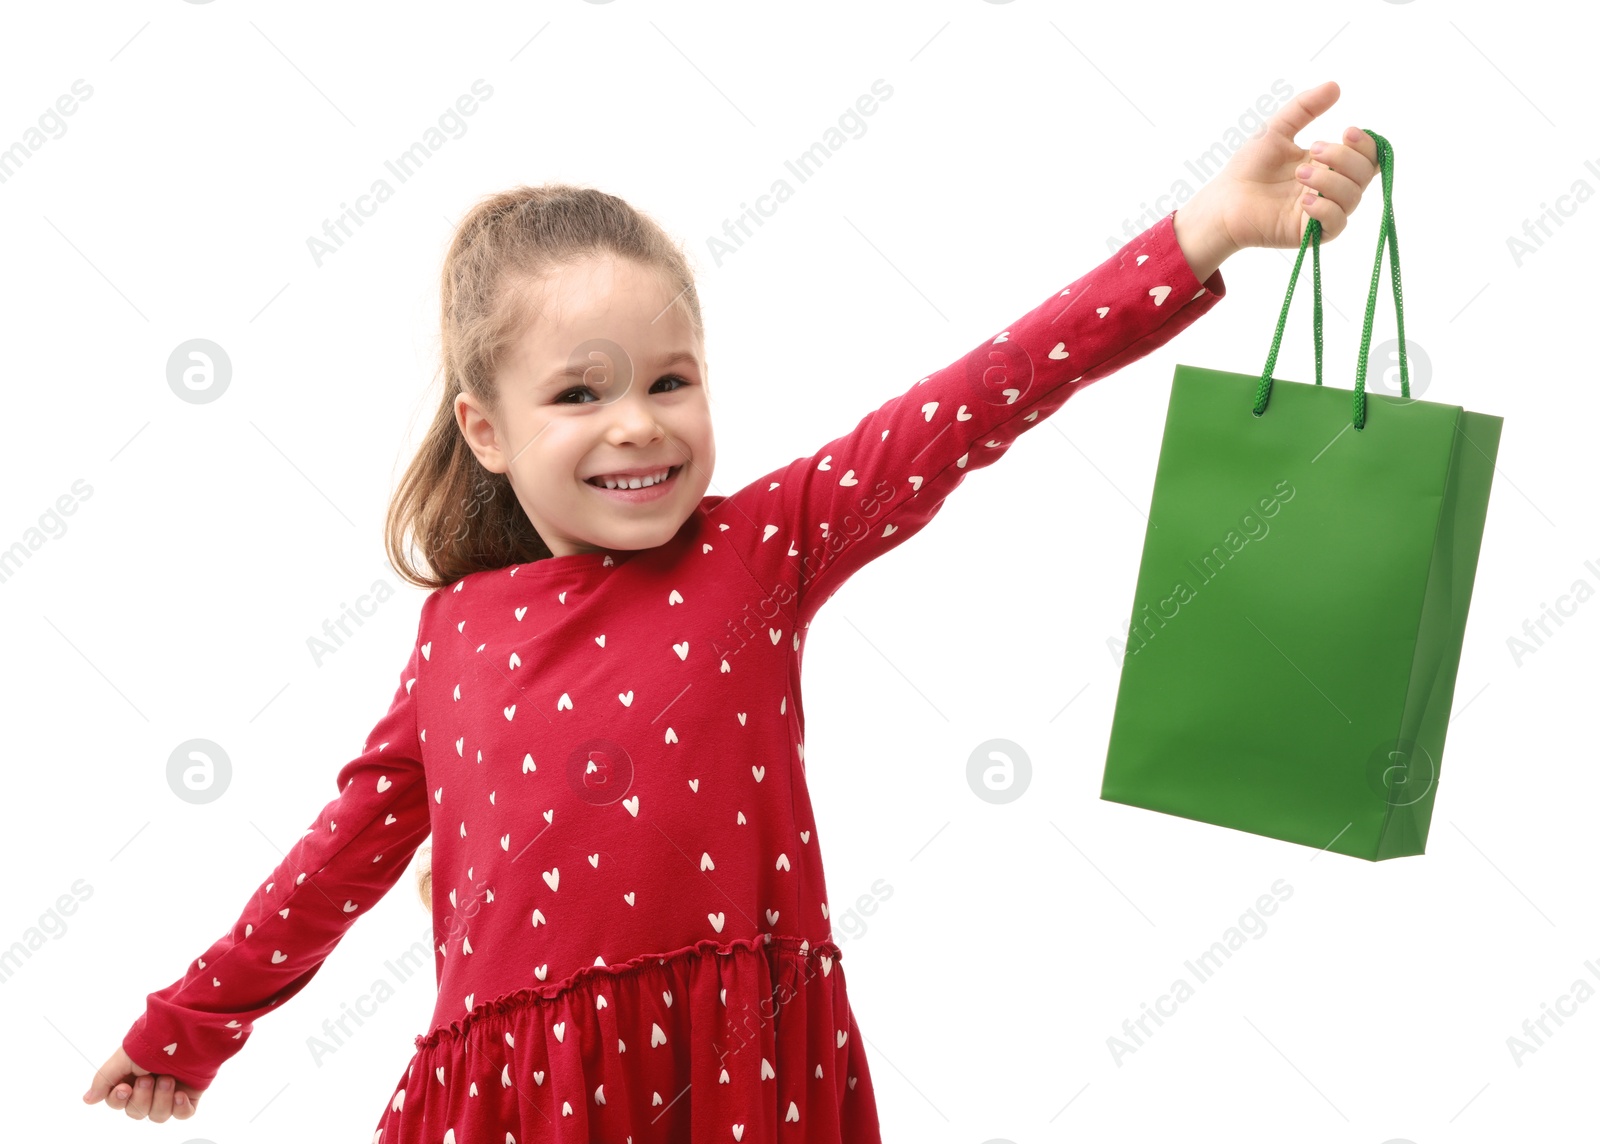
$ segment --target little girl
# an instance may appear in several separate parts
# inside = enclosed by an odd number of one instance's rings
[[[256,1020],[303,989],[346,931],[397,881],[429,835],[437,1008],[375,1126],[374,1144],[878,1142],[879,1129],[867,1056],[851,1011],[806,781],[800,670],[806,632],[818,609],[853,572],[923,529],[968,472],[988,466],[1074,393],[1167,343],[1224,297],[1219,262],[1241,246],[1298,247],[1308,217],[1336,238],[1377,168],[1374,140],[1360,130],[1302,152],[1293,136],[1338,97],[1332,82],[1294,97],[1190,203],[1158,220],[1099,266],[866,416],[852,431],[726,495],[707,495],[715,462],[700,305],[684,256],[654,223],[614,196],[569,186],[521,187],[481,201],[459,227],[441,274],[444,401],[390,508],[387,548],[402,576],[431,590],[389,710],[337,778],[338,793],[251,897],[233,926],[148,1004],[84,1095],[140,1119],[188,1118],[223,1063],[244,1047]],[[402,542],[409,531],[426,562],[414,567]]]

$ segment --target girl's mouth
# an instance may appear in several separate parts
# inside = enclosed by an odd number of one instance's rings
[[[606,497],[624,503],[634,504],[651,502],[660,499],[676,488],[676,483],[682,467],[681,463],[667,470],[667,478],[657,483],[636,488],[606,488],[603,484],[590,480],[583,482]]]

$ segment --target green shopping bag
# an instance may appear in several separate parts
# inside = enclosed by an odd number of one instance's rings
[[[1103,778],[1101,798],[1371,860],[1424,853],[1503,419],[1448,404],[1411,399],[1404,336],[1399,260],[1392,205],[1392,147],[1369,130],[1379,146],[1384,208],[1353,393],[1322,386],[1320,223],[1309,220],[1265,367],[1260,376],[1178,365],[1174,375]],[[1311,385],[1271,377],[1307,243],[1312,244],[1317,382]],[[1367,360],[1386,240],[1398,331],[1401,397],[1364,392]]]

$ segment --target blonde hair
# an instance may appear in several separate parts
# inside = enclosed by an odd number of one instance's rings
[[[418,850],[418,862],[416,873],[417,891],[426,909],[432,909],[431,885],[431,842],[427,842]]]
[[[553,555],[519,504],[506,475],[486,471],[469,448],[456,420],[455,401],[464,391],[492,412],[498,408],[494,379],[505,352],[540,318],[538,306],[541,283],[553,272],[596,256],[613,255],[658,273],[697,338],[703,341],[703,319],[692,271],[684,251],[657,222],[622,199],[596,189],[563,183],[518,186],[478,200],[459,224],[444,259],[440,283],[440,370],[444,387],[432,422],[390,501],[385,528],[385,546],[390,563],[405,581],[435,591],[471,573],[535,561]],[[431,910],[431,844],[419,852],[418,893]],[[407,543],[408,534],[418,551],[415,561]]]

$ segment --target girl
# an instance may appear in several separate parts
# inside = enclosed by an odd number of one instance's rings
[[[256,1020],[304,988],[343,935],[398,879],[430,833],[436,1012],[377,1121],[374,1143],[879,1141],[868,1061],[850,1007],[806,784],[800,666],[808,624],[849,575],[925,527],[967,472],[987,466],[1076,392],[1168,342],[1225,296],[1219,263],[1242,246],[1298,247],[1308,217],[1335,239],[1378,168],[1375,141],[1357,128],[1303,152],[1293,136],[1338,99],[1332,81],[1295,97],[1186,205],[1162,218],[1099,266],[862,419],[853,431],[727,495],[707,495],[715,462],[700,305],[683,255],[655,224],[612,195],[567,186],[523,187],[483,200],[459,227],[441,275],[444,402],[390,509],[388,554],[405,578],[431,589],[389,710],[337,778],[339,792],[246,904],[234,926],[148,1003],[84,1095],[138,1119],[189,1118],[223,1062],[243,1048]],[[427,566],[414,568],[401,541],[415,535]]]

